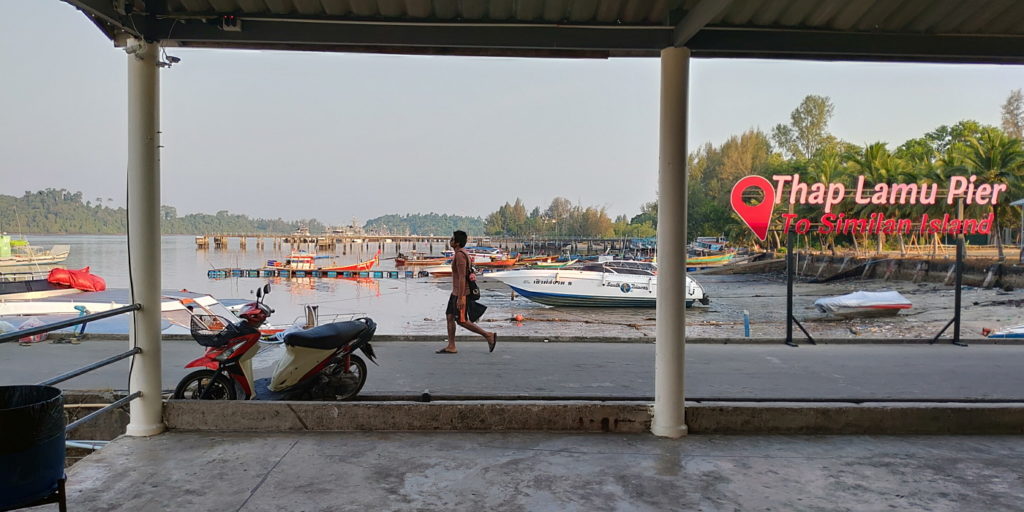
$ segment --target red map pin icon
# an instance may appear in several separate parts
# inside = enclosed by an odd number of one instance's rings
[[[764,177],[755,175],[745,177],[735,184],[731,193],[731,205],[734,210],[761,241],[766,239],[769,226],[775,202],[774,189],[770,181]],[[750,188],[758,188],[764,193],[764,198],[758,205],[750,206],[743,202],[743,193]]]

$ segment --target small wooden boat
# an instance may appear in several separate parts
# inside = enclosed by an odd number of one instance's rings
[[[475,266],[485,268],[510,268],[516,265],[518,261],[518,258],[508,258],[508,259],[485,261],[477,261],[472,264]]]
[[[560,261],[544,262],[539,262],[532,265],[537,268],[548,269],[557,269],[566,267],[574,264],[578,262],[577,258],[572,260],[561,262]]]
[[[817,299],[814,304],[819,311],[841,317],[849,318],[854,317],[885,316],[893,316],[898,314],[900,310],[912,308],[912,303],[897,291],[872,292],[864,291],[859,291],[844,295]]]
[[[440,265],[450,261],[449,259],[443,256],[423,258],[412,258],[404,256],[399,256],[394,259],[396,266],[429,266]]]
[[[369,260],[349,265],[330,267],[324,267],[319,270],[325,271],[366,271],[372,269],[379,261],[380,251],[378,250],[374,257]]]
[[[428,273],[432,277],[444,277],[451,276],[452,272],[451,269],[451,265],[437,265],[435,266],[427,267],[422,270]]]
[[[548,263],[553,262],[559,257],[552,255],[546,255],[544,256],[537,256],[519,259],[519,264],[529,264]]]
[[[691,257],[687,257],[686,264],[689,266],[709,266],[726,264],[734,257],[735,253],[723,253],[725,254]]]

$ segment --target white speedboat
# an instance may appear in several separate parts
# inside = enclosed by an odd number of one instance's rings
[[[557,306],[610,307],[655,307],[657,298],[657,267],[655,263],[632,261],[607,261],[583,264],[559,269],[537,269],[517,270],[489,273],[488,277],[502,282],[512,288],[517,294],[538,303]],[[685,306],[690,308],[696,301],[708,305],[709,299],[702,286],[687,275]]]
[[[908,299],[896,291],[873,292],[863,291],[858,291],[845,295],[821,298],[815,301],[815,305],[819,311],[841,317],[890,316],[897,315],[900,310],[912,308],[912,304]]]

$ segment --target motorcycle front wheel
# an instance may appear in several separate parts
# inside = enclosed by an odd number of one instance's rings
[[[231,400],[236,399],[236,391],[233,382],[223,374],[207,369],[194,371],[180,381],[175,390],[173,397],[175,399]]]
[[[367,365],[361,358],[353,354],[349,355],[350,361],[349,370],[346,375],[355,378],[355,384],[350,388],[345,389],[343,394],[339,394],[335,395],[335,400],[342,401],[352,400],[358,395],[365,383],[367,374]],[[339,357],[332,366],[327,370],[336,375],[343,375],[343,361]]]

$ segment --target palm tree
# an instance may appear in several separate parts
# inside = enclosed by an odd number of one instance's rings
[[[854,174],[863,174],[866,184],[893,183],[902,181],[909,176],[908,167],[904,161],[891,153],[883,142],[877,142],[866,146],[861,150],[848,152],[845,157],[849,163],[850,169]],[[878,208],[868,204],[859,206],[855,209],[857,214],[865,217]],[[898,206],[890,204],[884,213],[891,217],[899,213]],[[880,233],[877,239],[876,252],[881,252],[885,237]]]
[[[805,179],[806,182],[829,183],[842,183],[848,186],[846,175],[846,171],[843,160],[843,156],[840,151],[832,147],[828,147],[818,152],[808,162]],[[834,253],[835,245],[835,232],[828,234],[828,244]]]
[[[967,146],[961,154],[963,161],[962,168],[969,173],[977,175],[980,180],[988,184],[1003,183],[1013,190],[1020,181],[1020,173],[1024,166],[1024,149],[1020,139],[1008,137],[998,129],[987,129],[980,136],[969,138]],[[1004,261],[1004,257],[999,219],[999,211],[1003,208],[1003,204],[994,204],[989,206],[993,215],[993,229],[997,232],[995,237],[999,261]]]

